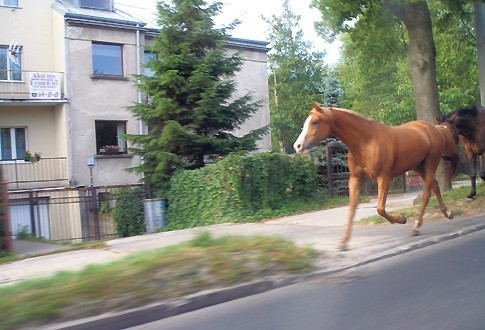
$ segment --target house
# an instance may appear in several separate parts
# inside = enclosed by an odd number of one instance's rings
[[[82,214],[82,209],[91,210],[90,202],[83,206],[83,197],[92,195],[89,187],[106,187],[137,184],[141,179],[139,175],[125,170],[140,164],[139,157],[128,152],[129,145],[122,138],[123,133],[137,134],[146,132],[146,127],[131,114],[127,107],[137,102],[143,102],[144,97],[136,87],[134,75],[143,72],[143,64],[150,55],[146,50],[159,31],[146,13],[109,0],[0,0],[0,153],[0,159],[9,189],[12,231],[26,230],[49,239],[62,240],[68,236],[82,238],[92,232],[91,216]],[[238,85],[236,97],[252,91],[255,99],[262,101],[264,106],[236,133],[241,134],[269,124],[267,73],[267,42],[238,39],[231,39],[227,46],[228,53],[239,51],[244,60],[242,69],[235,78]],[[271,148],[270,135],[259,142],[259,150],[266,151]],[[60,205],[64,198],[78,200],[63,211]]]

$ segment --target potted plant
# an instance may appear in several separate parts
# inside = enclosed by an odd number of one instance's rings
[[[106,145],[101,149],[101,153],[108,155],[112,155],[119,154],[120,152],[119,146],[117,145]]]
[[[24,161],[29,162],[35,163],[41,159],[41,153],[37,152],[36,151],[33,155],[28,151],[27,150],[24,154]]]

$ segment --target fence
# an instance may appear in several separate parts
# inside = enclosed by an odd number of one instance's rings
[[[43,157],[38,161],[34,162],[21,160],[16,160],[2,161],[2,165],[4,176],[4,180],[7,182],[9,190],[16,189],[25,189],[49,186],[64,186],[68,184],[67,171],[67,161],[66,157]]]
[[[72,243],[95,240],[109,239],[119,237],[110,210],[117,204],[111,192],[118,188],[127,188],[127,186],[112,186],[110,187],[74,188],[11,191],[9,192],[11,223],[11,231],[14,238],[23,235],[35,237],[42,237],[48,240]],[[145,198],[140,192],[140,199]]]
[[[350,175],[347,163],[348,155],[348,147],[338,141],[336,141],[326,145],[325,150],[325,159],[322,161],[317,161],[320,174],[324,177],[324,185],[327,189],[328,194],[330,197],[337,196],[348,196],[349,191],[348,182]],[[412,171],[395,178],[391,181],[390,190],[391,193],[406,192],[410,190],[421,189],[422,185],[418,175]],[[364,186],[361,193],[368,195],[377,195],[377,184],[369,181]]]

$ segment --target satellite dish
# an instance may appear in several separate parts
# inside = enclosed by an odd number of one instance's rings
[[[13,63],[18,66],[20,66],[20,60],[19,62],[20,54],[20,47],[17,42],[16,42],[12,40],[8,48],[8,55],[7,55],[11,63]]]

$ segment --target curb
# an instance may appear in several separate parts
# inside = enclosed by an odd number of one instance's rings
[[[109,313],[57,324],[53,324],[39,328],[44,330],[63,329],[77,330],[90,329],[114,330],[131,327],[196,310],[280,288],[300,282],[338,273],[357,267],[373,263],[378,261],[414,251],[422,248],[437,244],[480,231],[485,229],[485,223],[446,234],[428,238],[413,244],[392,249],[382,254],[351,265],[339,267],[328,270],[318,270],[309,274],[288,276],[284,277],[277,276],[230,287],[203,291],[183,297],[115,313]],[[139,318],[143,318],[143,323],[138,322]]]

